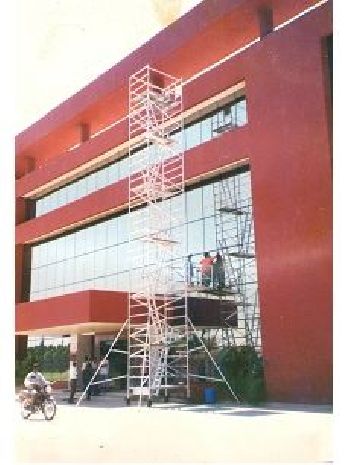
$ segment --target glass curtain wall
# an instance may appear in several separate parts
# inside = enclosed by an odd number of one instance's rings
[[[135,213],[131,212],[115,217],[55,239],[31,247],[31,276],[30,301],[90,289],[127,291],[128,287],[128,273],[130,266],[128,261],[130,244],[128,243],[129,227],[129,217]],[[214,184],[222,182],[219,180],[187,191],[184,195],[186,204],[187,246],[187,255],[192,255],[192,262],[197,266],[205,251],[215,255],[217,246],[214,207]],[[251,207],[250,171],[246,168],[233,175],[239,177],[241,201]],[[176,197],[167,201],[171,212],[172,203],[178,201]]]
[[[47,195],[36,201],[35,216],[37,217],[92,193],[116,182],[128,176],[128,158],[123,158],[88,175]],[[236,127],[244,126],[247,122],[247,113],[246,98],[242,97],[212,112],[201,119],[188,124],[184,129],[184,135],[183,140],[185,145],[184,150],[188,150],[196,146],[208,141],[226,131]],[[146,148],[140,149],[140,154],[147,149]]]

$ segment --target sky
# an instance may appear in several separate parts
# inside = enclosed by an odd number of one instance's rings
[[[18,133],[35,122],[57,105],[78,91],[161,30],[173,19],[180,16],[198,4],[202,0],[16,0],[15,49],[16,87],[16,132]]]

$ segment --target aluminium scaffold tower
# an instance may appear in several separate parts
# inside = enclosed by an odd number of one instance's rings
[[[189,357],[192,352],[205,351],[220,377],[209,379],[224,382],[234,398],[238,401],[237,397],[188,316],[187,299],[185,190],[184,174],[182,81],[179,79],[154,69],[147,65],[129,78],[129,252],[130,256],[122,258],[129,263],[129,283],[128,316],[107,353],[86,387],[77,404],[85,397],[91,385],[104,383],[120,378],[127,378],[127,405],[135,396],[141,405],[145,399],[150,407],[153,399],[162,393],[166,399],[172,390],[180,390],[190,397],[190,378],[209,378],[189,372]],[[102,365],[112,352],[123,353],[127,358],[127,374],[101,381],[95,380]],[[128,346],[126,351],[117,349],[117,341],[126,329]],[[197,346],[189,348],[189,337],[196,336]]]
[[[182,137],[183,120],[182,113],[182,85],[181,80],[147,66],[129,78],[129,163],[130,170],[129,185],[129,239],[131,255],[128,327],[128,363],[127,398],[137,395],[140,399],[145,398],[150,406],[153,396],[158,396],[161,389],[166,398],[170,389],[182,387],[189,397],[188,360],[188,323],[184,260],[185,245],[184,163]]]
[[[225,279],[223,295],[223,299],[228,298],[231,303],[230,309],[223,315],[225,326],[222,335],[222,345],[252,346],[259,352],[261,351],[260,318],[257,275],[255,256],[255,244],[252,211],[252,200],[250,192],[250,181],[249,170],[243,175],[239,175],[223,179],[214,185],[215,222],[217,249],[223,257]]]

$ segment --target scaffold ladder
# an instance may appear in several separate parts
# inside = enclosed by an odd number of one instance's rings
[[[255,255],[255,251],[251,197],[247,198],[240,184],[240,176],[235,176],[222,179],[214,185],[215,226],[217,249],[223,257],[225,276],[225,287],[233,297],[233,309],[222,316],[227,327],[223,332],[223,344],[230,345],[248,345],[260,350],[261,346],[260,329],[260,322]],[[232,320],[238,323],[232,326]]]

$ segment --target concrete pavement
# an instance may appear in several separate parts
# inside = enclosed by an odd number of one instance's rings
[[[62,401],[66,394],[59,393],[57,417],[49,423],[39,414],[27,420],[21,420],[19,409],[16,421],[16,450],[17,460],[23,462],[113,462],[117,463],[144,462],[158,463],[175,462],[231,463],[240,462],[323,462],[332,460],[331,432],[332,428],[332,410],[328,407],[276,404],[268,404],[258,408],[228,404],[212,406],[200,405],[183,405],[176,403],[156,404],[151,408],[126,407],[123,396],[113,394],[92,398],[91,402],[84,401],[79,408]]]

